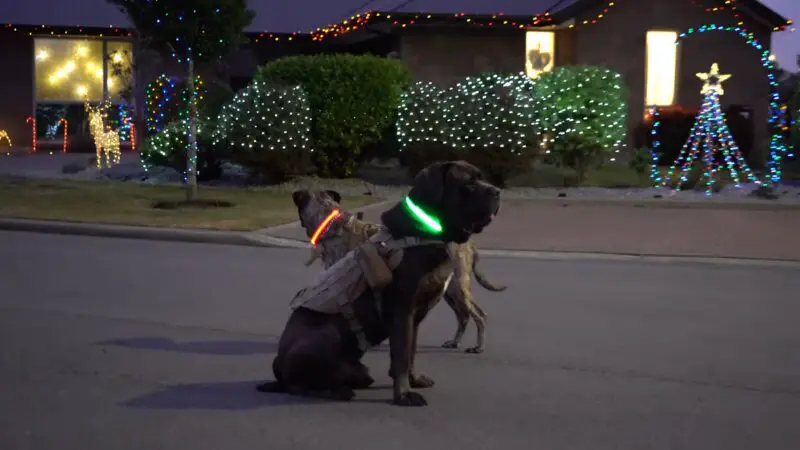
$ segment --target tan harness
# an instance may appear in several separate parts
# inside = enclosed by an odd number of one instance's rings
[[[382,229],[326,270],[318,274],[311,284],[297,292],[290,304],[292,309],[302,307],[326,314],[341,314],[348,322],[357,339],[360,351],[366,351],[369,347],[362,325],[356,319],[352,303],[369,288],[373,291],[379,315],[381,312],[381,296],[383,289],[393,281],[393,271],[399,266],[406,248],[424,245],[445,245],[443,240],[426,240],[413,237],[394,239],[387,229]]]

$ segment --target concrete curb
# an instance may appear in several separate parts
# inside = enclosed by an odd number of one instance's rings
[[[262,232],[234,232],[129,226],[22,219],[0,218],[0,230],[86,236],[152,240],[160,241],[219,244],[257,247],[307,249],[311,246],[307,242],[271,236]],[[767,259],[704,256],[700,255],[680,255],[628,254],[596,252],[550,251],[523,250],[483,249],[478,251],[482,257],[572,261],[579,260],[692,264],[773,267],[800,269],[800,261]]]
[[[267,240],[251,239],[247,237],[249,233],[183,229],[130,226],[69,222],[4,218],[0,218],[0,230],[88,236],[152,240],[159,241],[209,243],[229,245],[259,246],[274,247],[276,245],[270,245]]]

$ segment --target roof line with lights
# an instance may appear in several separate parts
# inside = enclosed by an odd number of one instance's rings
[[[244,32],[253,42],[306,40],[321,41],[327,38],[336,37],[365,27],[374,23],[387,23],[392,27],[406,28],[410,26],[427,23],[437,23],[466,24],[483,27],[523,29],[559,24],[585,10],[590,3],[585,0],[581,0],[553,15],[547,12],[534,15],[507,15],[501,12],[493,14],[469,15],[465,13],[422,13],[371,11],[355,14],[345,20],[306,32]],[[129,37],[133,35],[132,29],[112,26],[102,27],[60,26],[13,24],[5,24],[0,31],[21,31],[31,35],[50,35],[56,37],[94,36]],[[769,8],[758,0],[725,0],[723,5],[712,7],[700,5],[698,0],[687,0],[709,12],[729,12],[743,26],[742,13],[739,4],[752,15],[759,15],[770,24],[775,32],[786,30],[793,22]],[[606,17],[619,0],[606,0],[605,6],[591,17],[568,26],[573,28],[595,24]]]

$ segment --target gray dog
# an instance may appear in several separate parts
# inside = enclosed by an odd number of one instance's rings
[[[276,380],[259,385],[258,390],[264,392],[283,392],[310,397],[349,400],[354,396],[354,390],[369,387],[374,381],[361,361],[366,348],[361,344],[365,339],[368,345],[378,345],[388,339],[390,351],[390,374],[393,379],[393,403],[404,406],[422,406],[427,404],[426,398],[411,388],[426,388],[434,385],[433,380],[415,371],[414,363],[419,325],[441,297],[453,275],[453,266],[447,243],[466,243],[472,234],[479,233],[491,222],[499,210],[501,190],[484,181],[480,170],[462,160],[432,164],[418,174],[408,197],[381,215],[381,221],[386,230],[372,236],[373,249],[385,249],[386,267],[391,269],[390,278],[381,290],[363,289],[347,303],[336,303],[339,312],[327,313],[306,304],[295,304],[278,344],[278,351],[272,366]],[[321,274],[324,281],[343,274],[338,270],[354,260],[355,251]],[[297,298],[318,287],[317,283],[298,292]]]
[[[332,190],[304,190],[295,191],[292,196],[298,211],[300,222],[305,229],[309,238],[317,238],[310,258],[305,264],[310,266],[316,259],[320,258],[325,270],[363,243],[380,230],[380,226],[359,219],[352,214],[341,209],[341,194]],[[475,322],[477,330],[476,345],[466,349],[466,353],[482,353],[485,348],[485,331],[488,317],[476,302],[471,290],[471,280],[473,273],[477,282],[487,290],[497,292],[505,290],[506,286],[494,286],[477,267],[479,258],[475,244],[471,240],[463,244],[455,243],[448,244],[455,268],[453,281],[449,284],[444,296],[444,300],[456,315],[457,327],[454,337],[443,344],[443,348],[458,348],[465,332],[470,318]]]

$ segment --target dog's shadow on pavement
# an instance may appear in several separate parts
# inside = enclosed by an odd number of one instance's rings
[[[168,338],[156,337],[141,337],[137,338],[115,339],[99,342],[98,345],[123,347],[128,348],[157,350],[208,355],[227,355],[231,356],[242,355],[256,355],[273,353],[277,351],[277,341],[243,341],[239,340],[223,341],[200,341],[178,342]]]
[[[268,394],[257,392],[255,387],[264,380],[248,381],[197,383],[169,385],[155,392],[131,399],[122,403],[125,407],[141,409],[182,410],[251,410],[265,407],[298,404],[326,403],[324,400],[317,400],[281,394]]]

